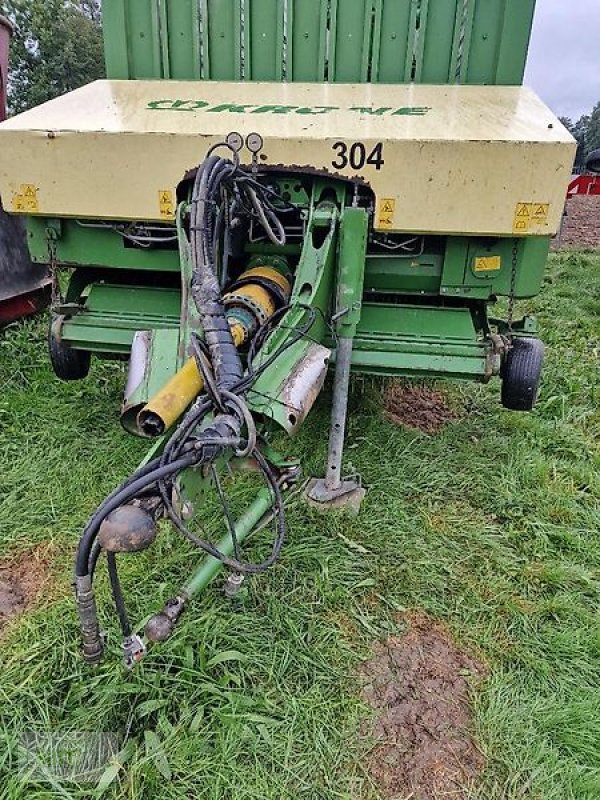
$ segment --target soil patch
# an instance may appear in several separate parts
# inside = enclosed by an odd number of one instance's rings
[[[49,582],[50,578],[50,564],[52,560],[52,549],[50,545],[44,544],[27,550],[12,558],[0,560],[0,637],[5,630],[10,620],[33,605]]]
[[[374,738],[376,744],[368,756],[368,767],[370,774],[384,796],[393,800],[467,800],[467,786],[471,785],[483,768],[484,760],[471,735],[472,715],[470,700],[470,686],[486,674],[483,666],[458,648],[444,628],[423,615],[412,614],[407,619],[410,630],[402,637],[391,637],[384,643],[376,645],[373,658],[361,667],[361,676],[365,681],[362,698],[374,709],[374,720],[364,727],[362,734]]]
[[[443,394],[429,387],[422,385],[412,385],[394,381],[386,390],[384,396],[384,411],[386,418],[395,424],[403,425],[430,434],[435,433],[448,423],[456,419],[457,415],[449,407]]]
[[[557,249],[561,247],[582,248],[600,248],[600,196],[594,196],[576,195],[567,201],[566,208],[566,215],[563,219],[561,233],[553,241],[552,248]]]

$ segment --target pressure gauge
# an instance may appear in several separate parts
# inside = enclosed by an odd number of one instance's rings
[[[246,141],[246,146],[251,153],[255,155],[259,153],[262,149],[264,144],[263,139],[258,133],[252,133],[247,136]]]
[[[226,142],[231,148],[236,153],[240,152],[244,144],[244,140],[241,134],[234,132],[230,132],[226,138]]]

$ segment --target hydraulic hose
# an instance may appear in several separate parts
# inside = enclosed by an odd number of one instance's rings
[[[76,577],[83,577],[88,575],[88,565],[92,546],[103,520],[112,512],[135,497],[142,491],[161,480],[194,464],[197,460],[197,454],[191,453],[168,464],[158,467],[149,473],[144,473],[109,496],[96,512],[88,524],[79,542],[76,559]]]
[[[192,196],[191,217],[191,249],[193,265],[191,292],[198,311],[205,339],[210,353],[218,389],[230,390],[241,380],[243,373],[242,364],[225,314],[214,256],[214,245],[212,233],[214,226],[214,208],[219,194],[221,182],[236,169],[233,162],[210,155],[197,172]]]
[[[86,660],[95,664],[102,656],[103,647],[93,588],[93,575],[102,548],[97,538],[103,521],[115,510],[135,500],[154,497],[176,529],[199,548],[235,572],[250,575],[259,573],[271,566],[279,556],[285,537],[285,516],[280,477],[257,447],[257,429],[244,397],[260,374],[286,349],[309,332],[316,313],[307,307],[308,320],[276,351],[256,367],[253,359],[275,325],[289,311],[290,279],[275,268],[261,265],[239,275],[223,297],[216,257],[223,234],[223,203],[259,221],[272,243],[285,244],[285,230],[267,196],[279,197],[240,169],[237,153],[230,159],[216,156],[213,147],[196,172],[191,199],[189,234],[192,264],[191,293],[205,340],[192,339],[193,358],[174,379],[181,395],[176,420],[184,414],[181,424],[163,449],[162,455],[141,468],[106,498],[87,524],[79,543],[75,565],[76,596]],[[238,457],[252,456],[264,477],[275,521],[274,538],[270,554],[260,563],[243,561],[229,509],[216,473],[215,480],[233,541],[231,554],[191,533],[184,522],[173,495],[177,475],[190,467],[214,468],[215,462],[229,452]],[[114,552],[107,551],[108,574],[129,657],[136,638],[131,633]],[[237,347],[249,341],[247,373],[243,368]],[[175,419],[156,415],[161,432]],[[230,215],[225,215],[225,225],[229,227]]]

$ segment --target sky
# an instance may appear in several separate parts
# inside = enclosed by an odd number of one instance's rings
[[[569,116],[575,122],[583,113],[589,113],[600,98],[600,0],[538,0],[525,79],[525,84],[533,88],[558,116]]]

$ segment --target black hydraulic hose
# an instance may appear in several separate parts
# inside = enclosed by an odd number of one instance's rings
[[[216,250],[219,234],[219,216],[217,209],[221,193],[221,188],[226,179],[233,175],[235,168],[230,162],[220,159],[218,164],[211,170],[206,191],[208,200],[201,210],[204,224],[200,234],[206,234],[207,239],[206,246],[207,261],[211,266],[216,275],[217,271],[216,262]]]
[[[123,636],[127,637],[131,636],[131,627],[118,574],[115,552],[107,551],[107,564],[110,583],[113,597]]]
[[[198,453],[191,453],[175,461],[157,468],[152,472],[143,475],[132,481],[119,491],[114,492],[98,509],[88,524],[80,540],[77,552],[75,570],[77,578],[88,575],[88,565],[92,546],[102,522],[109,514],[131,499],[135,498],[138,493],[168,476],[184,469],[195,463],[198,459]]]
[[[101,512],[104,505],[116,497],[135,480],[149,474],[158,467],[161,466],[161,458],[157,457],[137,470],[107,496],[100,507],[98,507],[86,525],[83,533],[99,519],[98,525],[101,523],[106,515]],[[90,552],[88,574],[93,575],[97,561],[101,552],[101,546],[95,542]]]
[[[97,539],[93,543],[88,561],[88,574],[93,577],[102,548]]]
[[[243,369],[225,313],[214,257],[214,223],[210,219],[223,178],[233,173],[236,166],[231,162],[210,155],[198,171],[192,195],[191,224],[191,246],[193,265],[193,272],[191,292],[198,311],[205,338],[211,357],[217,385],[219,389],[231,390],[242,379]]]
[[[217,254],[225,228],[225,239],[230,235],[230,216],[223,213],[223,204],[233,197],[232,209],[238,203],[241,209],[258,218],[270,238],[281,243],[286,239],[284,229],[266,195],[278,196],[239,169],[239,157],[235,152],[230,160],[213,155],[216,146],[209,151],[194,180],[190,214],[190,244],[192,260],[191,294],[199,313],[205,346],[194,340],[195,355],[206,386],[205,394],[197,398],[158,458],[141,468],[108,496],[89,521],[79,542],[75,568],[78,605],[86,659],[96,662],[102,650],[92,584],[93,575],[102,549],[97,539],[101,524],[109,514],[128,502],[151,493],[159,495],[165,513],[177,530],[195,545],[237,573],[252,575],[265,571],[279,558],[286,533],[284,501],[279,477],[256,446],[256,428],[243,396],[259,377],[283,352],[308,333],[316,318],[315,310],[305,306],[309,319],[295,328],[287,341],[258,366],[253,365],[254,358],[277,322],[281,321],[290,307],[280,308],[267,324],[261,327],[252,341],[248,355],[248,371],[245,375],[225,313],[217,265]],[[273,498],[271,518],[275,518],[275,532],[270,555],[263,562],[255,564],[242,561],[233,518],[213,464],[229,449],[236,455],[252,455],[256,461]],[[172,494],[176,475],[193,466],[211,466],[234,546],[233,557],[228,556],[208,541],[204,541],[190,531],[175,508]],[[118,573],[115,553],[107,551],[107,564],[113,597],[124,637],[130,638],[131,630]],[[199,427],[209,414],[215,415],[202,431]],[[240,432],[247,429],[247,436],[243,439]],[[226,242],[227,256],[231,243]]]
[[[278,559],[284,543],[286,530],[283,496],[276,477],[267,462],[258,449],[254,449],[252,455],[257,461],[264,475],[273,496],[273,509],[277,520],[275,540],[269,557],[259,564],[253,564],[240,561],[225,554],[209,542],[202,540],[190,531],[175,511],[169,497],[164,495],[163,500],[167,516],[178,531],[188,540],[207,554],[220,561],[233,571],[249,575],[260,574],[272,566]]]

